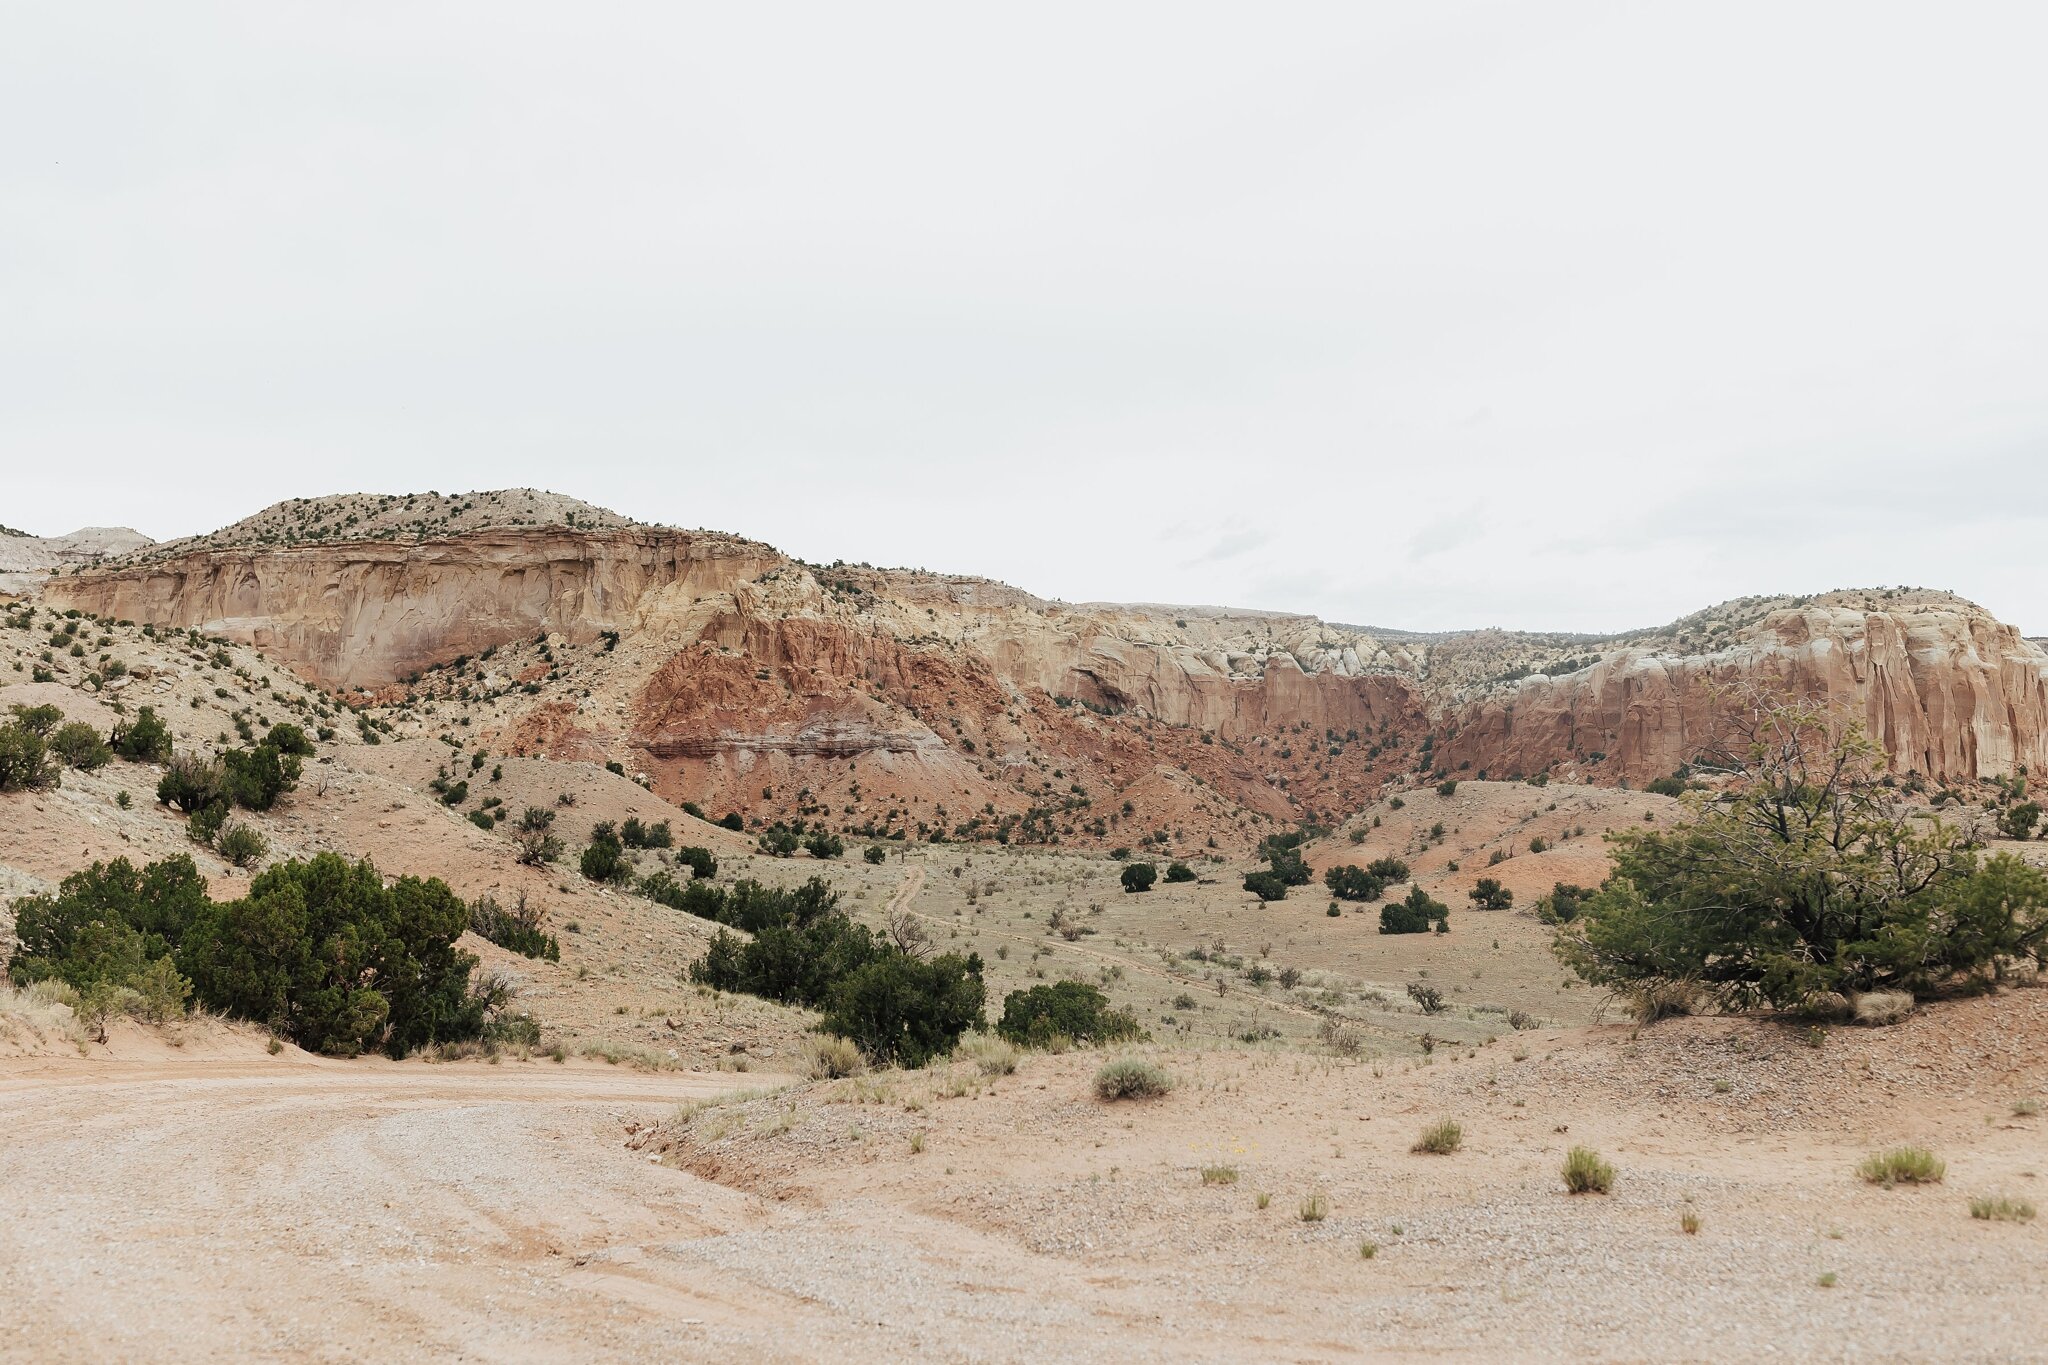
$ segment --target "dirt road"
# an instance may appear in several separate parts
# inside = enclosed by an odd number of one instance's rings
[[[761,1083],[760,1077],[646,1073],[549,1063],[490,1066],[227,1062],[127,1067],[42,1061],[0,1067],[0,1303],[0,1358],[32,1360],[297,1359],[607,1359],[700,1354],[709,1345],[702,1325],[737,1311],[714,1298],[644,1313],[635,1283],[614,1283],[588,1266],[611,1247],[745,1226],[745,1201],[691,1176],[654,1167],[623,1149],[627,1126],[668,1115],[680,1101]]]

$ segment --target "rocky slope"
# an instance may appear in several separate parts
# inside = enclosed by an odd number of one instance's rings
[[[809,815],[865,829],[1122,842],[1142,834],[1248,843],[1267,821],[1342,815],[1393,781],[1449,773],[1641,781],[1673,771],[1713,733],[1722,712],[1707,684],[1753,684],[1824,698],[1863,718],[1900,766],[1953,782],[2048,765],[2048,656],[2013,629],[1950,594],[1900,590],[1732,601],[1658,630],[1602,639],[1492,631],[1430,636],[1338,626],[1305,616],[1172,606],[1054,603],[985,579],[802,563],[735,536],[641,525],[555,495],[514,492],[285,503],[213,536],[169,544],[50,581],[47,600],[116,618],[199,629],[259,647],[309,678],[395,707],[461,705],[508,751],[621,764],[674,798],[770,818]]]

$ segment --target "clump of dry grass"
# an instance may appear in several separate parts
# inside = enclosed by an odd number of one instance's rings
[[[1235,1184],[1240,1176],[1238,1170],[1234,1165],[1220,1164],[1202,1166],[1199,1171],[1204,1185],[1228,1185]]]
[[[1652,1024],[1664,1018],[1691,1015],[1698,1008],[1699,992],[1695,984],[1688,981],[1667,981],[1653,983],[1634,990],[1628,997],[1630,1011],[1639,1024]]]
[[[1972,1218],[1980,1220],[2023,1222],[2032,1220],[2036,1215],[2034,1207],[2027,1201],[2006,1196],[1974,1197],[1968,1202]]]
[[[1858,1167],[1858,1174],[1867,1182],[1879,1184],[1888,1189],[1898,1184],[1924,1184],[1939,1183],[1945,1178],[1945,1164],[1924,1147],[1902,1146],[1867,1157]]]
[[[69,985],[56,981],[44,981],[19,989],[0,984],[0,1040],[12,1041],[25,1038],[38,1043],[51,1037],[59,1038],[84,1052],[87,1036],[79,1015],[79,996]]]
[[[866,1061],[857,1045],[848,1039],[834,1035],[814,1035],[804,1039],[798,1050],[799,1060],[804,1075],[813,1080],[836,1080],[859,1074],[866,1069]]]
[[[1457,1123],[1447,1119],[1435,1124],[1426,1129],[1411,1148],[1412,1153],[1447,1155],[1459,1150],[1462,1145],[1462,1127]]]
[[[1875,991],[1860,995],[1855,999],[1854,1014],[1858,1023],[1873,1026],[1887,1026],[1899,1023],[1912,1013],[1916,1002],[1911,994],[1898,991]]]
[[[1575,1146],[1570,1150],[1563,1168],[1563,1179],[1569,1194],[1610,1193],[1615,1173],[1614,1168],[1591,1149],[1583,1146]]]
[[[1093,1089],[1099,1098],[1109,1101],[1155,1098],[1169,1093],[1176,1085],[1174,1077],[1162,1068],[1136,1057],[1122,1057],[1106,1063],[1096,1072]]]
[[[983,1076],[992,1077],[1014,1073],[1018,1063],[1018,1051],[1016,1047],[995,1034],[970,1034],[957,1045],[954,1054],[955,1060],[973,1063]]]

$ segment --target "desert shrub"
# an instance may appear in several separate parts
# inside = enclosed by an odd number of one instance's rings
[[[487,1018],[481,1036],[487,1045],[518,1047],[537,1050],[541,1044],[541,1028],[538,1020],[528,1013],[507,1009]]]
[[[1341,900],[1368,902],[1378,900],[1384,894],[1385,882],[1354,864],[1329,867],[1324,874],[1324,882],[1331,894]]]
[[[490,832],[495,830],[497,822],[490,811],[485,809],[468,812],[466,819],[477,828],[486,832]]]
[[[295,787],[301,773],[301,759],[295,755],[287,755],[267,742],[251,748],[228,750],[221,754],[221,794],[234,804],[258,812],[270,810],[282,795]]]
[[[1174,860],[1166,868],[1163,875],[1164,881],[1170,884],[1194,882],[1198,879],[1195,871],[1186,863]]]
[[[1303,1199],[1299,1207],[1298,1214],[1300,1221],[1307,1223],[1319,1223],[1324,1221],[1328,1214],[1328,1204],[1326,1196],[1320,1192],[1312,1192]]]
[[[954,953],[920,960],[889,947],[830,986],[822,1027],[856,1041],[863,1052],[881,1062],[916,1068],[950,1051],[968,1029],[982,1025],[986,994],[979,955],[963,958]]]
[[[561,839],[552,833],[552,827],[557,814],[552,810],[530,806],[525,809],[512,837],[518,849],[517,862],[522,865],[541,866],[555,862],[560,858],[564,847]]]
[[[1154,864],[1146,862],[1135,862],[1124,865],[1120,875],[1121,884],[1126,893],[1148,892],[1157,880],[1157,870]]]
[[[172,755],[172,734],[153,708],[144,705],[133,719],[118,722],[111,735],[111,746],[117,756],[128,761],[152,763],[167,763]]]
[[[716,859],[709,849],[699,846],[684,846],[676,850],[674,857],[678,867],[689,867],[694,879],[709,879],[715,877],[719,868]]]
[[[231,808],[224,800],[216,800],[192,813],[188,821],[187,834],[192,841],[204,847],[212,847],[226,822]]]
[[[57,728],[48,741],[50,751],[70,768],[88,771],[99,769],[113,761],[113,751],[96,729],[85,722],[69,722]]]
[[[1441,991],[1434,987],[1414,981],[1406,986],[1406,993],[1425,1015],[1432,1015],[1442,1012],[1445,1006]]]
[[[34,735],[47,739],[63,721],[64,717],[62,710],[56,706],[45,704],[36,706],[25,706],[17,705],[11,708],[16,723]]]
[[[1426,933],[1433,928],[1448,929],[1448,906],[1430,897],[1418,886],[1413,886],[1405,900],[1384,905],[1380,913],[1380,934]]]
[[[1566,1190],[1572,1194],[1596,1193],[1605,1194],[1610,1192],[1615,1173],[1612,1166],[1591,1149],[1583,1146],[1574,1146],[1568,1153],[1562,1172]]]
[[[460,805],[466,800],[469,794],[469,786],[467,780],[458,780],[452,783],[439,786],[439,798],[443,804],[452,807]]]
[[[160,803],[189,814],[208,806],[223,802],[223,774],[219,765],[194,754],[186,754],[172,758],[157,786],[157,797]]]
[[[1643,984],[1624,993],[1630,1013],[1639,1024],[1651,1024],[1665,1018],[1692,1015],[1698,1007],[1701,993],[1696,983],[1685,980],[1660,980]]]
[[[246,867],[262,858],[268,852],[268,843],[261,833],[246,823],[237,821],[222,828],[214,839],[214,848],[225,860],[237,867]]]
[[[1679,776],[1664,776],[1652,780],[1644,786],[1647,792],[1669,797],[1681,796],[1685,790],[1685,781]]]
[[[1204,1185],[1228,1186],[1238,1182],[1239,1172],[1235,1166],[1226,1164],[1203,1165],[1200,1169],[1200,1177]]]
[[[1972,1197],[1968,1203],[1972,1219],[1984,1220],[2022,1222],[2031,1221],[2036,1215],[2036,1209],[2026,1200],[2004,1196]]]
[[[1285,838],[1298,841],[1299,835],[1269,837],[1264,846],[1264,855],[1267,859],[1272,875],[1288,886],[1307,885],[1311,880],[1311,872],[1305,860],[1293,844],[1282,842]]]
[[[792,856],[801,844],[800,836],[786,828],[778,825],[758,835],[757,844],[760,851],[772,856],[785,857]]]
[[[1562,882],[1556,882],[1550,894],[1537,902],[1537,917],[1548,925],[1566,924],[1576,919],[1584,903],[1592,898],[1595,893],[1592,889]]]
[[[628,817],[620,828],[620,837],[624,847],[642,849],[667,849],[673,845],[673,834],[667,821],[645,824],[637,817]]]
[[[542,912],[538,906],[530,904],[525,893],[521,892],[511,907],[506,907],[489,894],[483,895],[469,905],[468,927],[488,942],[524,957],[560,961],[559,943],[556,937],[545,932],[542,927]]]
[[[1997,823],[2000,831],[2005,837],[2016,840],[2030,839],[2036,826],[2041,822],[2043,808],[2037,803],[2030,800],[2006,808],[1998,814]]]
[[[1457,780],[1451,779],[1439,783],[1436,789],[1438,795],[1447,798],[1455,794],[1458,784]]]
[[[1902,1146],[1871,1155],[1858,1165],[1857,1173],[1864,1181],[1890,1188],[1901,1183],[1918,1184],[1940,1183],[1945,1178],[1945,1164],[1924,1147]]]
[[[999,1036],[987,1033],[974,1033],[962,1039],[954,1051],[954,1059],[974,1064],[982,1075],[990,1077],[1013,1074],[1018,1066],[1018,1052],[1015,1046]]]
[[[579,870],[586,879],[601,883],[619,884],[631,880],[634,868],[625,853],[619,835],[610,822],[601,822],[592,829],[591,842],[579,857]]]
[[[722,827],[735,832],[743,831],[745,826],[744,818],[738,812],[730,812],[718,822]]]
[[[1857,1022],[1874,1026],[1886,1026],[1899,1023],[1911,1014],[1915,1004],[1913,995],[1902,991],[1877,991],[1858,995],[1854,1001],[1854,1016]]]
[[[814,858],[823,860],[836,859],[843,855],[845,846],[841,836],[819,831],[813,833],[804,840],[803,847]]]
[[[858,1046],[847,1038],[824,1034],[815,1034],[805,1038],[799,1046],[798,1054],[799,1068],[806,1077],[813,1080],[841,1079],[859,1074],[866,1069],[866,1062]]]
[[[1057,1037],[1089,1045],[1138,1039],[1142,1032],[1132,1012],[1111,1007],[1105,994],[1092,984],[1075,981],[1063,981],[1012,992],[1005,997],[1002,1016],[996,1027],[999,1035],[1015,1044],[1045,1048]]]
[[[0,725],[0,793],[49,788],[59,781],[58,763],[53,759],[43,737],[24,723],[17,721]]]
[[[886,850],[880,845],[870,845],[863,852],[863,860],[870,865],[880,865],[886,860],[887,854]]]
[[[1383,857],[1372,860],[1363,870],[1368,876],[1388,885],[1394,885],[1407,881],[1410,875],[1410,868],[1402,859],[1391,857]]]
[[[1287,883],[1270,871],[1257,871],[1244,875],[1243,888],[1265,902],[1284,900],[1287,893]]]
[[[1176,1086],[1175,1077],[1156,1065],[1136,1057],[1122,1057],[1107,1062],[1094,1074],[1093,1087],[1098,1098],[1107,1101],[1156,1098],[1171,1092]]]
[[[454,949],[466,910],[442,882],[400,877],[387,887],[373,866],[324,853],[309,861],[281,863],[258,876],[241,900],[214,903],[190,858],[180,856],[137,869],[125,859],[72,874],[54,894],[17,903],[17,947],[8,967],[16,981],[59,979],[84,993],[116,986],[145,1002],[177,1000],[182,979],[200,1004],[234,1016],[254,1020],[310,1049],[348,1056],[380,1044],[396,1054],[438,1040],[478,1036],[492,1001],[468,990],[472,958]]]
[[[274,748],[282,755],[304,758],[313,756],[315,752],[314,744],[299,725],[287,722],[272,726],[266,734],[265,743]]]
[[[1512,907],[1513,893],[1494,878],[1480,878],[1467,894],[1478,908],[1486,910],[1502,910]]]
[[[1960,975],[1993,972],[2007,960],[2048,957],[2048,875],[2006,854],[1981,860],[1968,831],[1921,818],[1882,784],[1879,751],[1855,729],[1835,739],[1817,708],[1762,707],[1738,788],[1669,828],[1628,830],[1614,836],[1614,874],[1556,940],[1560,958],[1587,982],[1619,990],[1664,981],[1695,981],[1721,1009],[1789,1008],[1822,991],[1853,995],[1886,989],[1923,994]]]
[[[1462,1145],[1462,1126],[1452,1120],[1443,1120],[1426,1128],[1410,1150],[1419,1154],[1449,1155],[1458,1151]]]

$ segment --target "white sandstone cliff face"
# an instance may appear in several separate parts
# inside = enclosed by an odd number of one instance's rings
[[[327,686],[380,687],[435,664],[546,632],[582,644],[615,630],[635,643],[611,667],[640,669],[626,685],[650,746],[682,755],[748,747],[817,756],[867,751],[930,755],[951,740],[908,718],[917,688],[965,688],[999,711],[1019,697],[1058,698],[1108,714],[1139,714],[1229,740],[1337,735],[1441,734],[1436,761],[1454,771],[1504,777],[1555,769],[1639,782],[1671,772],[1713,737],[1723,713],[1708,686],[1757,685],[1828,701],[1861,718],[1900,768],[1955,780],[2048,766],[2048,655],[1974,606],[1943,594],[1894,595],[1874,606],[1855,593],[1753,608],[1699,648],[1672,642],[1575,645],[1496,632],[1395,641],[1301,616],[1214,609],[1053,603],[987,580],[868,569],[812,569],[756,543],[710,533],[611,525],[594,529],[497,527],[416,543],[385,540],[198,549],[52,579],[44,591],[51,605],[218,634],[254,645]],[[1566,675],[1490,685],[1515,660],[1555,660],[1576,649],[1598,662]],[[775,672],[773,696],[750,689],[757,668]],[[698,644],[728,655],[715,669]]]
[[[1440,748],[1448,764],[1504,777],[1584,764],[1595,752],[1608,755],[1603,771],[1636,783],[1669,773],[1728,729],[1716,692],[1752,685],[1787,695],[1816,698],[1861,721],[1900,769],[1951,781],[1993,776],[2048,763],[2048,656],[2017,632],[1966,602],[1950,599],[1872,611],[1819,604],[1772,612],[1724,649],[1685,656],[1622,649],[1591,668],[1560,678],[1536,677],[1464,705],[1455,715],[1456,736]]]

